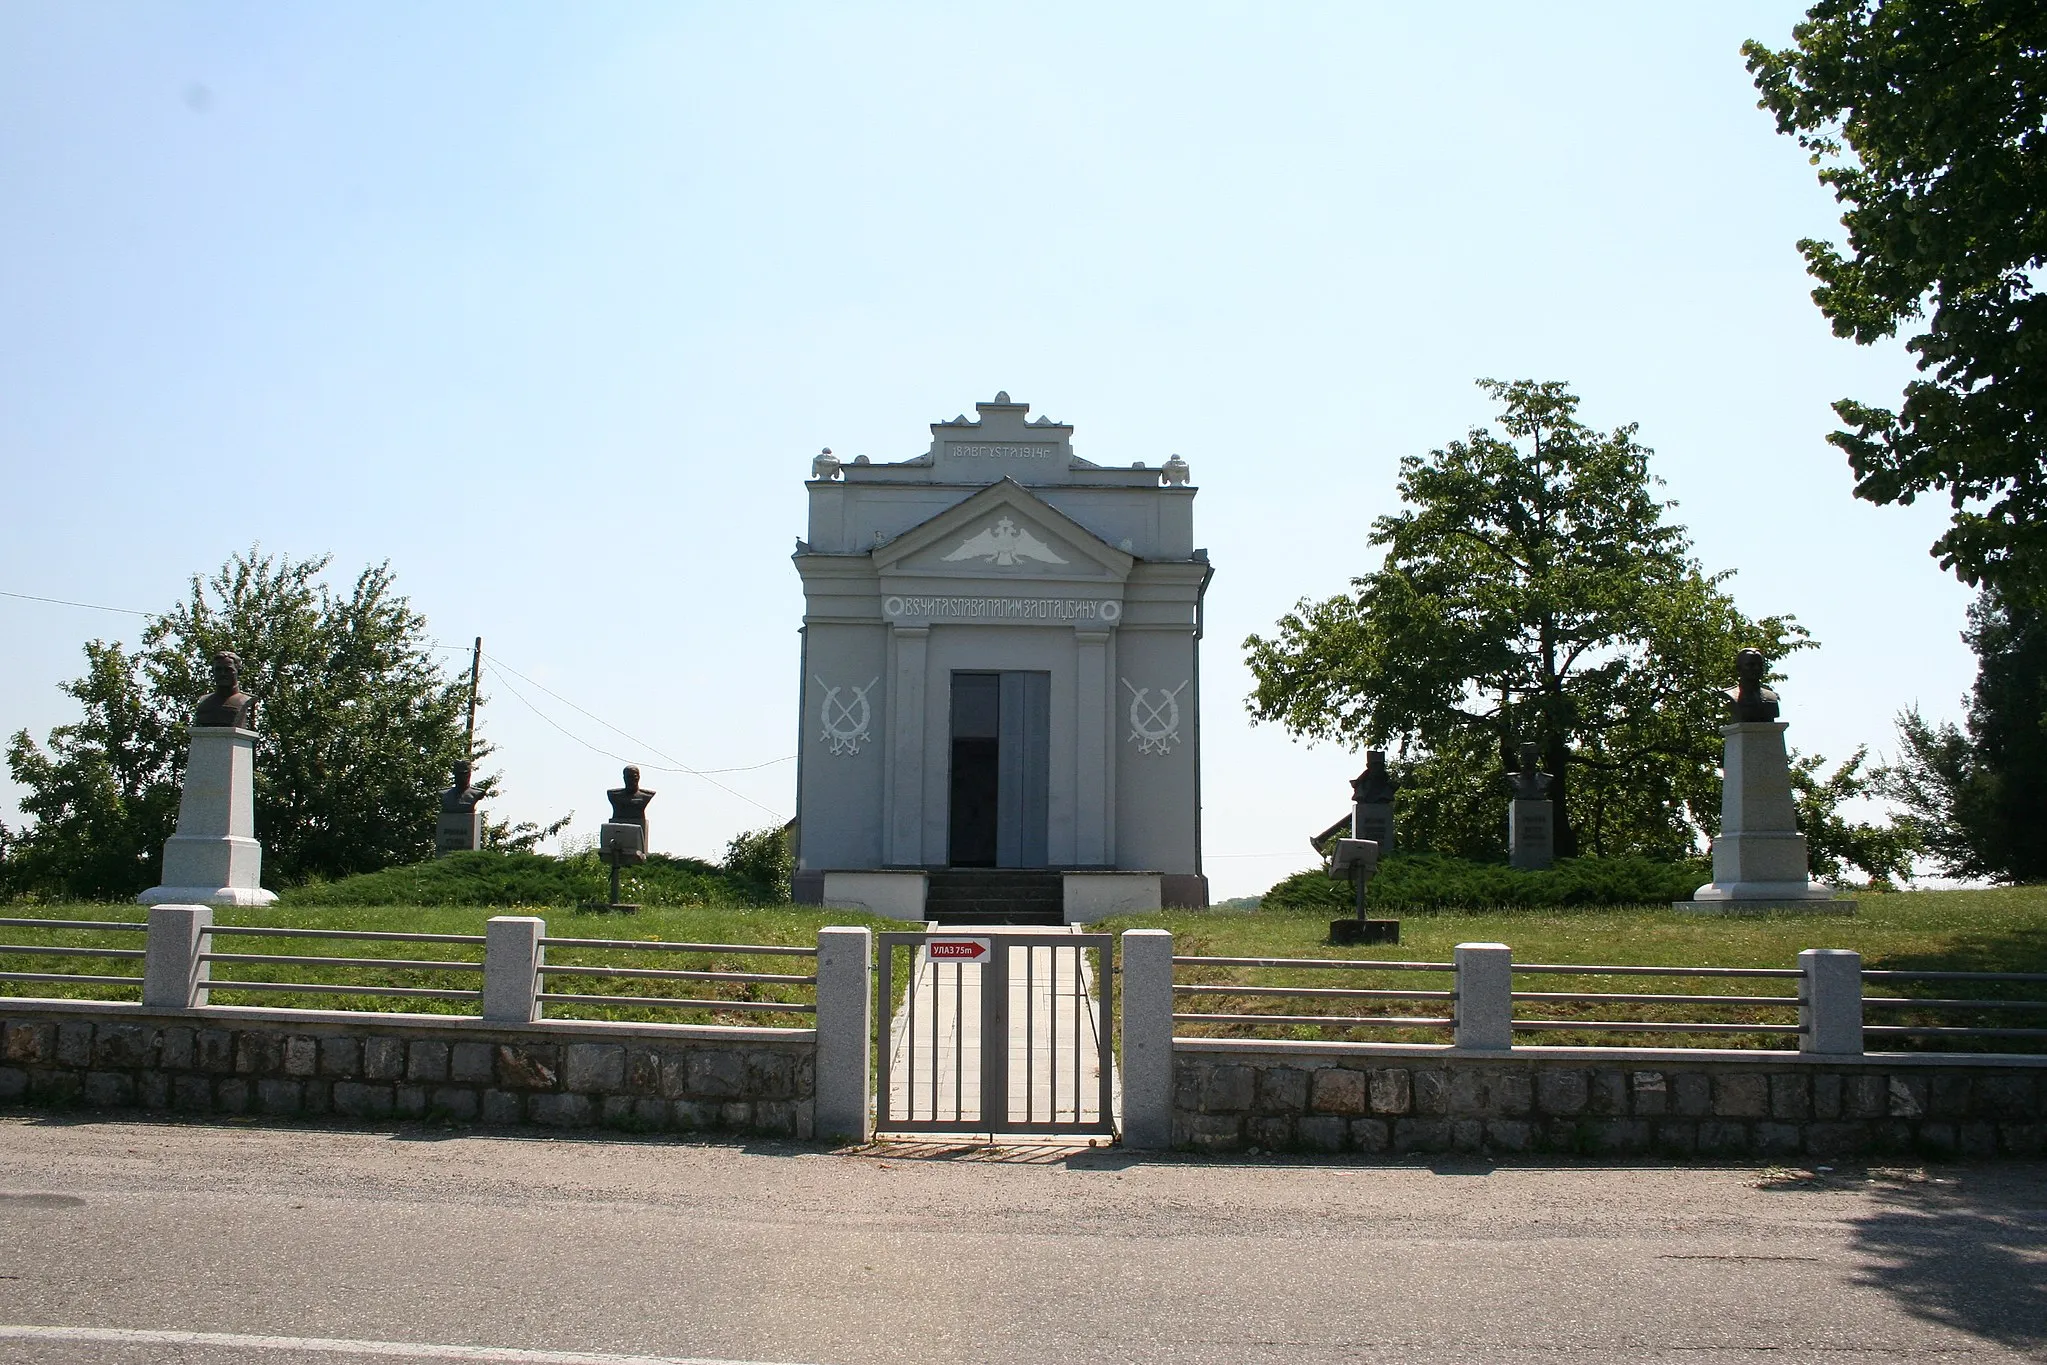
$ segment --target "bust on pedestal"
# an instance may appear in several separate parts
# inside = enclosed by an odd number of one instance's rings
[[[1675,909],[1706,913],[1753,913],[1779,909],[1854,913],[1853,900],[1835,900],[1833,888],[1810,881],[1806,838],[1797,831],[1795,805],[1778,694],[1761,683],[1767,662],[1759,651],[1745,648],[1737,658],[1738,685],[1728,690],[1728,723],[1720,727],[1725,743],[1721,829],[1712,842],[1713,881],[1699,888],[1690,902],[1675,902]]]
[[[1351,784],[1353,792],[1352,837],[1370,840],[1377,844],[1381,856],[1395,850],[1394,807],[1395,786],[1386,765],[1386,756],[1384,750],[1367,750],[1367,768]]]
[[[480,797],[472,784],[473,765],[467,759],[452,766],[453,785],[441,794],[441,810],[437,825],[436,850],[440,854],[481,849],[483,844],[484,813],[476,807]]]
[[[240,660],[230,651],[219,651],[212,660],[215,690],[197,701],[182,789],[177,829],[164,846],[161,884],[136,898],[143,904],[271,905],[277,897],[260,885],[261,847],[254,835],[253,798],[254,699],[238,688]]]
[[[1328,875],[1335,880],[1349,880],[1353,889],[1354,917],[1330,922],[1330,941],[1335,944],[1399,943],[1399,920],[1367,918],[1367,887],[1382,855],[1391,849],[1393,838],[1392,799],[1395,790],[1385,764],[1384,751],[1368,750],[1366,771],[1351,783],[1354,796],[1350,838],[1338,838],[1328,845]]]
[[[612,807],[612,818],[600,827],[599,858],[610,867],[610,894],[608,903],[580,902],[578,908],[584,910],[614,910],[629,913],[637,911],[639,905],[620,902],[620,875],[622,867],[645,863],[648,851],[646,808],[657,793],[640,786],[640,770],[633,765],[623,769],[623,786],[605,793]]]
[[[1509,812],[1509,832],[1510,865],[1516,869],[1539,870],[1549,868],[1554,862],[1553,805],[1547,795],[1554,778],[1540,771],[1537,746],[1525,741],[1520,747],[1519,769],[1508,775],[1514,789]]]

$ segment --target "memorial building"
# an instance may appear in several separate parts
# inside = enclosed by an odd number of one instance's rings
[[[1186,461],[1100,465],[1073,454],[1072,431],[999,394],[967,417],[932,424],[928,451],[895,464],[817,456],[808,485],[809,526],[793,557],[805,592],[795,891],[802,902],[860,906],[907,919],[1054,919],[1078,923],[1125,910],[1208,902],[1200,852],[1200,642],[1210,562],[1192,541],[1193,488]]]

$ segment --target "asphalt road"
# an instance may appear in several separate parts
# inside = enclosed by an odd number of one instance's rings
[[[0,1118],[0,1361],[39,1365],[216,1365],[462,1359],[557,1365],[596,1353],[755,1362],[1034,1361],[1306,1362],[1361,1361],[1752,1362],[2047,1359],[2047,1166],[1785,1170],[1669,1167],[1148,1160],[1108,1151],[1019,1160],[833,1152],[791,1145],[540,1139],[418,1127],[378,1131],[32,1119]]]

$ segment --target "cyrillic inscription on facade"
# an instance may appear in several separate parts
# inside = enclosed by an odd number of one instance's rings
[[[1112,623],[1120,618],[1122,606],[1116,601],[974,597],[890,596],[883,601],[883,611],[889,618],[926,618],[1059,621],[1096,620]]]

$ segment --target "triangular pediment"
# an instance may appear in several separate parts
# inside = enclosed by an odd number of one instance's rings
[[[1125,580],[1135,558],[1108,544],[1012,479],[1004,478],[873,551],[873,560],[879,572],[938,577]]]

